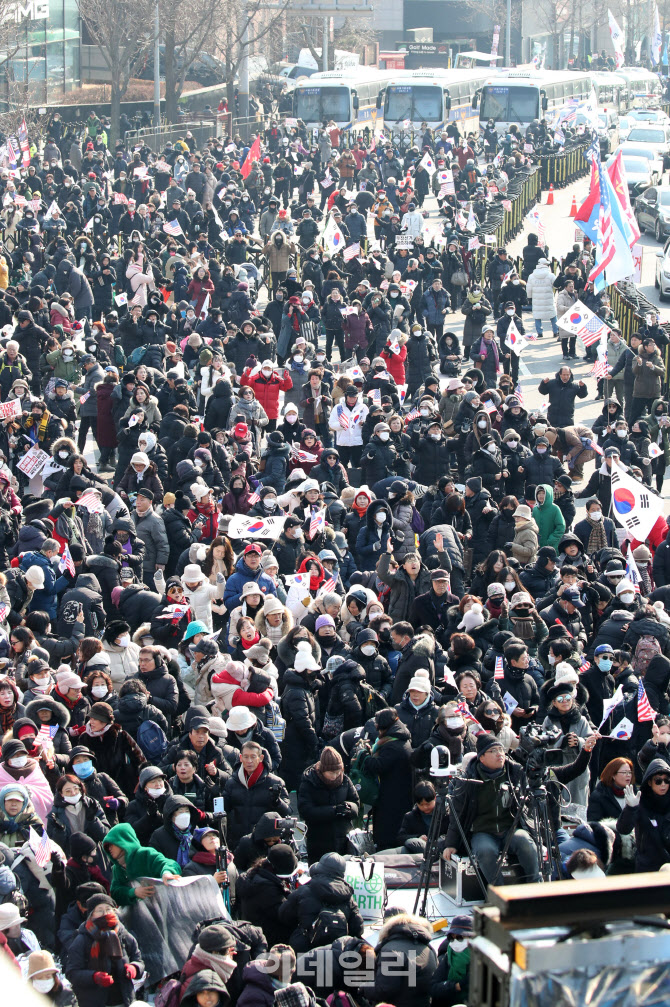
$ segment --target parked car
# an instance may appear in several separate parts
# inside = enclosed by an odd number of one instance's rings
[[[646,189],[635,201],[635,214],[639,228],[642,233],[647,229],[653,232],[657,241],[662,241],[665,235],[670,234],[670,186],[655,185]]]
[[[670,166],[670,126],[662,123],[642,124],[634,126],[628,134],[627,143],[645,147],[653,150],[663,159],[663,171]]]
[[[662,252],[658,252],[656,257],[655,278],[655,286],[659,293],[659,301],[665,300],[667,296],[670,296],[670,239],[667,239]]]
[[[656,174],[658,183],[662,178],[664,169],[663,166],[663,159],[656,150],[648,145],[631,142],[627,140],[619,146],[624,157],[642,157],[646,159],[650,162],[650,171],[652,175]]]
[[[622,158],[626,174],[629,193],[632,201],[646,189],[657,184],[660,180],[658,173],[652,166],[653,162],[647,158],[639,156],[631,156],[627,154]]]

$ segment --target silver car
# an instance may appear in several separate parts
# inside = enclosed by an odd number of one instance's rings
[[[655,279],[655,286],[659,293],[659,300],[663,302],[670,293],[670,239],[666,240],[662,253],[658,252],[656,256]]]

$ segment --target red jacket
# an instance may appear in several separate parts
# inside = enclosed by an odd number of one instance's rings
[[[405,363],[407,355],[407,350],[406,345],[402,345],[398,354],[393,353],[387,346],[381,351],[381,355],[386,363],[387,369],[395,381],[397,385],[402,385],[406,384],[405,369]]]
[[[240,386],[248,386],[252,388],[257,399],[263,407],[269,419],[274,420],[278,419],[279,413],[279,390],[286,392],[294,387],[288,371],[284,369],[284,375],[281,380],[274,371],[269,378],[265,378],[260,370],[253,376],[248,368],[243,374],[240,380]]]

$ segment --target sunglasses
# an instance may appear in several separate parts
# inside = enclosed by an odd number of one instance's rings
[[[656,777],[656,776],[652,778],[652,783],[656,785],[666,785],[670,784],[670,778],[666,777]]]
[[[500,715],[500,710],[493,708],[495,709],[488,709],[484,711],[485,715],[491,718],[498,718]]]
[[[572,699],[572,694],[567,694],[563,695],[560,695],[556,697],[556,701],[559,702],[566,702]]]

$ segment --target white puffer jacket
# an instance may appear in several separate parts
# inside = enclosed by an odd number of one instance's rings
[[[528,278],[526,289],[527,295],[532,299],[532,318],[547,321],[556,316],[555,290],[553,286],[555,278],[549,266],[539,264]]]

